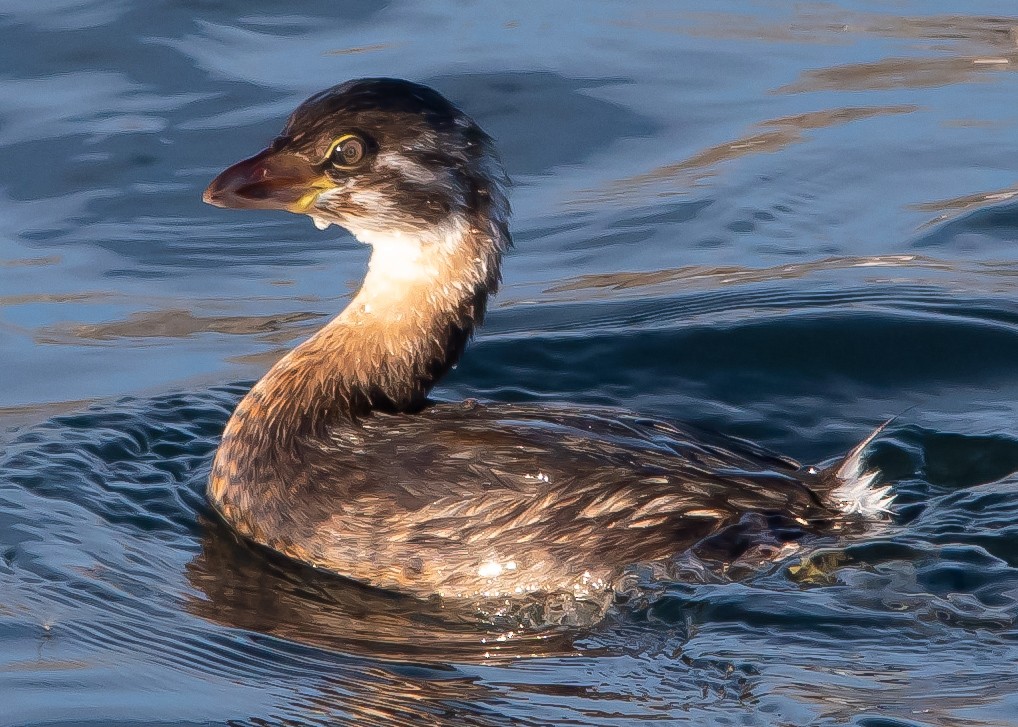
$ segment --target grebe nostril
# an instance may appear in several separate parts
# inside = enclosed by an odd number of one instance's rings
[[[296,109],[270,148],[225,170],[206,189],[204,201],[221,207],[279,209],[309,215],[319,229],[339,224],[372,248],[368,272],[355,298],[336,318],[273,366],[240,403],[226,426],[210,477],[209,498],[215,507],[238,532],[293,558],[378,587],[427,596],[510,598],[535,591],[565,593],[578,598],[603,597],[631,565],[665,562],[698,543],[744,541],[714,537],[757,513],[760,521],[782,522],[781,533],[828,532],[887,511],[891,497],[863,467],[859,447],[826,471],[808,469],[739,440],[720,438],[617,410],[506,404],[449,405],[430,402],[426,394],[459,358],[499,284],[501,259],[511,245],[506,177],[491,140],[469,117],[431,89],[399,79],[362,79],[322,91]]]

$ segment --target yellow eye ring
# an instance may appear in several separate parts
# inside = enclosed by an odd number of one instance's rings
[[[328,159],[334,166],[342,168],[353,168],[363,161],[367,153],[367,144],[361,137],[355,134],[345,134],[334,141],[328,155]]]

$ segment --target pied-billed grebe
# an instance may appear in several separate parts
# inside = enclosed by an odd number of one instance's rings
[[[540,592],[584,593],[609,588],[629,565],[660,563],[733,527],[748,515],[803,532],[836,529],[851,515],[875,516],[889,506],[888,488],[872,488],[875,473],[863,473],[859,447],[824,472],[772,455],[740,440],[709,439],[680,427],[614,410],[550,406],[429,402],[427,392],[458,359],[500,281],[500,263],[509,246],[507,179],[489,138],[472,120],[431,88],[396,79],[353,80],[316,94],[299,106],[268,149],[227,169],[208,186],[203,199],[220,207],[278,209],[308,215],[321,230],[336,223],[373,248],[367,274],[360,290],[341,314],[274,365],[238,405],[224,432],[211,472],[208,496],[216,509],[240,534],[293,558],[371,585],[415,594],[473,598]]]

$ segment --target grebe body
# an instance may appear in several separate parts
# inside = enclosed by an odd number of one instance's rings
[[[326,90],[303,102],[268,149],[225,170],[206,190],[205,201],[222,207],[280,209],[310,216],[321,230],[336,223],[373,248],[368,272],[358,294],[336,318],[274,365],[237,406],[214,459],[208,492],[213,506],[241,535],[298,560],[369,585],[423,596],[508,597],[537,591],[582,595],[609,590],[629,565],[662,563],[731,531],[753,514],[789,537],[837,529],[854,516],[877,516],[891,503],[887,488],[873,488],[874,473],[863,472],[859,446],[827,470],[809,469],[740,440],[724,439],[612,409],[475,403],[437,404],[426,399],[431,387],[459,358],[500,281],[500,261],[510,245],[507,181],[490,139],[470,118],[428,87],[393,79],[362,79]],[[731,557],[749,546],[734,538]]]

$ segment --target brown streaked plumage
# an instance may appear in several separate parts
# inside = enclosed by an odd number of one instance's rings
[[[340,315],[274,366],[240,403],[226,427],[212,470],[208,493],[214,506],[241,534],[289,556],[367,584],[414,594],[472,598],[558,591],[592,598],[609,590],[629,565],[666,562],[689,548],[718,549],[729,559],[751,547],[750,530],[767,530],[781,539],[844,526],[846,511],[874,515],[888,508],[887,489],[870,489],[873,476],[862,472],[858,448],[829,470],[816,472],[737,440],[718,438],[616,410],[497,404],[435,404],[425,398],[433,385],[459,358],[499,283],[500,260],[510,245],[505,177],[490,140],[473,121],[430,88],[392,79],[363,79],[325,90],[300,105],[269,149],[224,171],[205,192],[205,201],[223,207],[283,209],[309,215],[320,229],[337,223],[374,248],[363,287]]]

